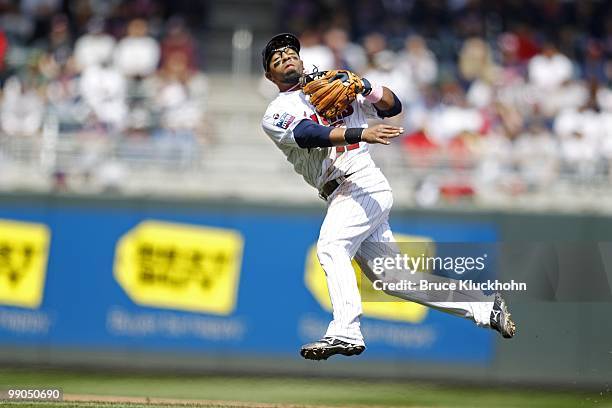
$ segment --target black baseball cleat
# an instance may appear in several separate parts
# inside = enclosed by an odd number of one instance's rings
[[[516,325],[512,320],[505,301],[499,293],[496,293],[493,308],[490,317],[490,324],[491,328],[501,333],[504,338],[512,338],[516,332]]]
[[[315,360],[326,360],[330,357],[336,354],[341,354],[346,356],[359,355],[365,350],[365,346],[350,343],[337,339],[327,337],[315,342],[304,345],[300,351],[301,356],[306,359]]]

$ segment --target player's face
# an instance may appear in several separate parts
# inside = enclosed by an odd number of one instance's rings
[[[277,84],[288,84],[292,85],[298,82],[299,79],[303,72],[303,64],[297,52],[290,48],[285,48],[285,49],[278,51],[272,55],[266,77]]]

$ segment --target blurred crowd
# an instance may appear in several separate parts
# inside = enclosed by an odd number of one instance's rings
[[[410,134],[403,141],[406,161],[417,167],[452,166],[459,173],[469,167],[477,171],[479,188],[491,182],[514,193],[544,186],[563,176],[588,182],[598,175],[605,179],[612,174],[612,3],[608,1],[536,0],[413,0],[321,1],[291,0],[284,3],[284,30],[298,32],[303,46],[301,54],[308,69],[348,68],[377,83],[387,85],[397,93],[405,107],[401,121]],[[473,194],[473,186],[467,182],[454,180],[459,187],[451,190],[458,194]]]
[[[269,30],[298,33],[307,69],[347,68],[396,91],[406,108],[398,121],[409,131],[403,142],[403,160],[413,169],[423,169],[423,185],[440,184],[452,194],[474,194],[474,180],[464,181],[462,173],[477,174],[477,188],[490,185],[517,193],[554,185],[562,178],[589,182],[612,179],[612,1],[596,0],[269,0],[269,5],[278,7],[279,25]],[[211,121],[207,118],[208,82],[202,70],[202,45],[195,43],[206,34],[209,8],[215,7],[214,2],[181,0],[0,0],[0,142],[8,136],[21,139],[51,132],[62,138],[124,141],[125,154],[138,154],[139,146],[182,157],[193,153],[211,140]],[[452,182],[435,180],[436,170],[443,168],[454,177]]]
[[[43,129],[54,128],[59,137],[122,139],[136,141],[142,139],[152,140],[161,146],[171,145],[185,152],[206,139],[206,122],[207,78],[200,69],[201,61],[192,28],[194,14],[201,29],[204,11],[186,1],[163,2],[152,0],[124,1],[82,0],[0,0],[0,127],[4,136],[25,137],[40,134]],[[192,14],[181,13],[185,6]]]

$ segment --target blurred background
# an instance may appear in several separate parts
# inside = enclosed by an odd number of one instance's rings
[[[110,190],[126,195],[139,194],[215,195],[302,202],[318,200],[304,183],[298,183],[283,159],[260,131],[261,114],[277,91],[262,75],[260,52],[271,35],[284,30],[299,35],[306,67],[350,69],[396,91],[406,108],[398,121],[408,130],[396,148],[377,151],[378,163],[392,180],[398,206],[425,206],[530,207],[605,211],[608,207],[612,120],[611,62],[612,32],[611,7],[608,1],[503,1],[449,0],[287,1],[271,0],[207,2],[159,1],[44,1],[1,1],[0,61],[2,146],[0,188],[5,190],[58,191],[93,193]]]
[[[604,0],[227,0],[223,1],[151,0],[0,0],[0,361],[19,366],[45,365],[185,370],[208,373],[279,373],[425,379],[596,388],[607,394],[612,377],[609,281],[612,277],[612,250],[597,243],[611,240],[612,230],[612,2]],[[261,117],[278,90],[262,76],[261,51],[270,37],[279,32],[293,32],[301,39],[301,56],[308,69],[346,68],[392,89],[403,100],[403,114],[390,120],[405,127],[406,133],[390,147],[372,147],[372,155],[392,184],[395,201],[391,224],[403,241],[436,242],[577,242],[592,243],[592,264],[575,266],[563,272],[586,281],[594,269],[607,296],[559,302],[557,280],[544,286],[545,302],[516,301],[512,306],[520,336],[507,343],[467,322],[413,305],[368,310],[363,321],[370,348],[362,358],[314,366],[298,359],[299,344],[321,336],[330,316],[325,284],[312,251],[325,210],[315,191],[303,182],[261,130]],[[537,255],[519,252],[494,268],[503,278],[524,278],[537,267]]]

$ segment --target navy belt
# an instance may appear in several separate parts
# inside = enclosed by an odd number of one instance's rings
[[[324,184],[319,193],[319,195],[322,199],[326,201],[345,180],[353,174],[352,173],[345,176],[341,176],[335,179],[331,180]]]

